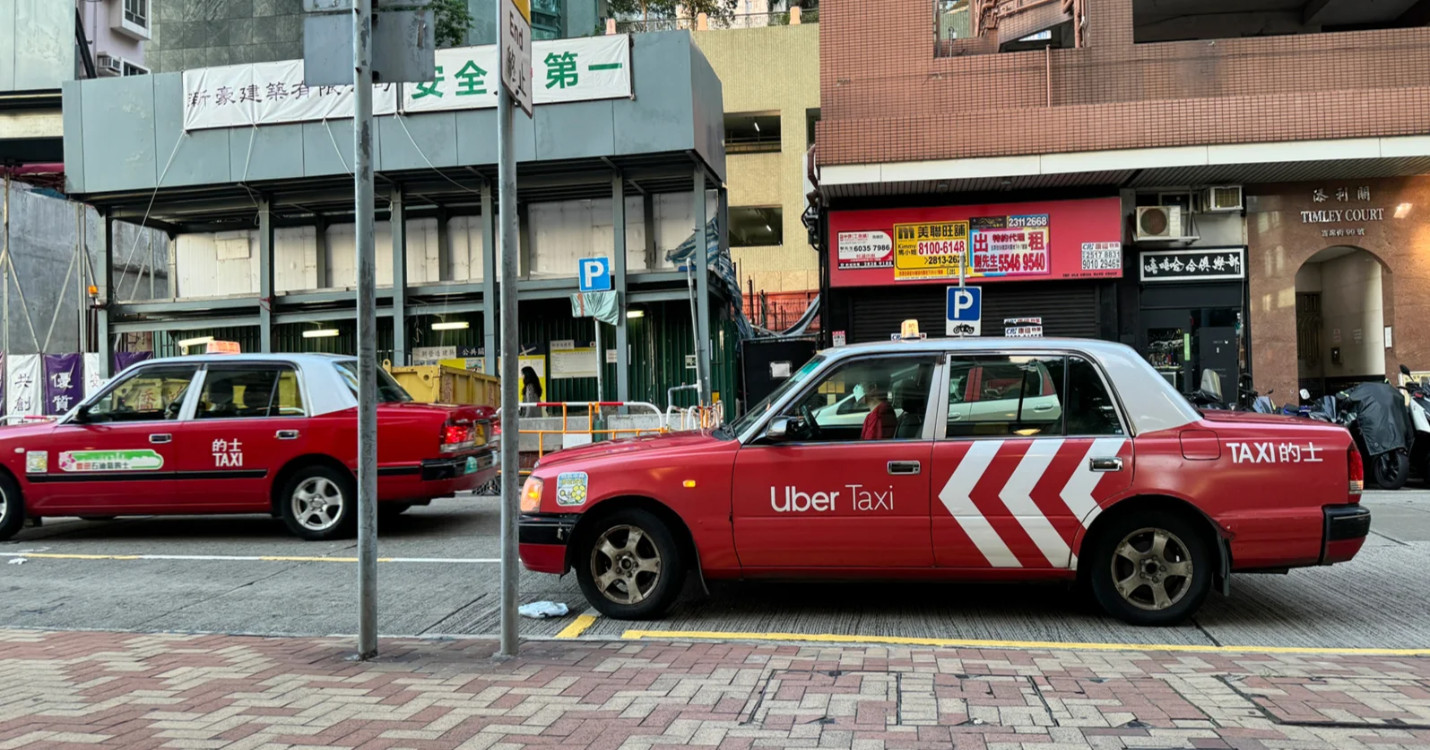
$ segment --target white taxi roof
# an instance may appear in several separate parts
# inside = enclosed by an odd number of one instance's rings
[[[820,355],[833,362],[849,357],[873,354],[918,352],[975,354],[1073,352],[1091,359],[1102,368],[1122,405],[1134,434],[1177,428],[1198,420],[1200,416],[1182,395],[1137,352],[1124,344],[1099,340],[1070,338],[1015,338],[976,337],[972,338],[932,338],[856,344],[821,351]]]
[[[306,410],[311,417],[357,407],[356,399],[346,381],[333,365],[348,362],[356,363],[356,358],[351,356],[319,353],[241,353],[237,354],[202,354],[151,359],[135,363],[116,375],[116,377],[133,370],[156,366],[177,364],[214,365],[233,365],[275,363],[292,365],[301,373]]]

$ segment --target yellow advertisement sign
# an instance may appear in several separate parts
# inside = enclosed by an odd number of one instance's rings
[[[968,250],[969,223],[965,221],[895,224],[894,273],[896,280],[919,280],[957,278],[959,274],[959,266],[967,264]]]

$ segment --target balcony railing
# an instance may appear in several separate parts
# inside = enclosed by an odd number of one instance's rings
[[[634,33],[679,30],[683,29],[697,30],[742,29],[818,23],[818,9],[801,9],[798,13],[791,11],[777,11],[765,13],[735,14],[723,17],[700,14],[694,17],[680,17],[622,20],[614,20],[614,29],[607,28],[609,33]]]

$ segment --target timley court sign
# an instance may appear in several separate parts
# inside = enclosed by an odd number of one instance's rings
[[[267,125],[353,117],[352,86],[305,86],[303,60],[282,61],[191,70],[183,72],[184,130]],[[533,96],[535,105],[632,97],[630,38],[628,34],[534,42],[533,49]],[[373,109],[374,115],[494,108],[498,102],[500,68],[497,45],[436,50],[434,81],[411,84],[374,84]]]

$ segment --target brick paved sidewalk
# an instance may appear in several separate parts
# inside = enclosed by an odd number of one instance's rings
[[[352,640],[63,632],[0,631],[0,749],[93,747],[140,748],[566,748],[809,747],[856,748],[1273,748],[1316,749],[1430,747],[1430,659],[1367,656],[794,646],[711,643],[546,641],[525,644],[522,659],[492,663],[492,641],[385,640],[378,662],[348,661]]]

